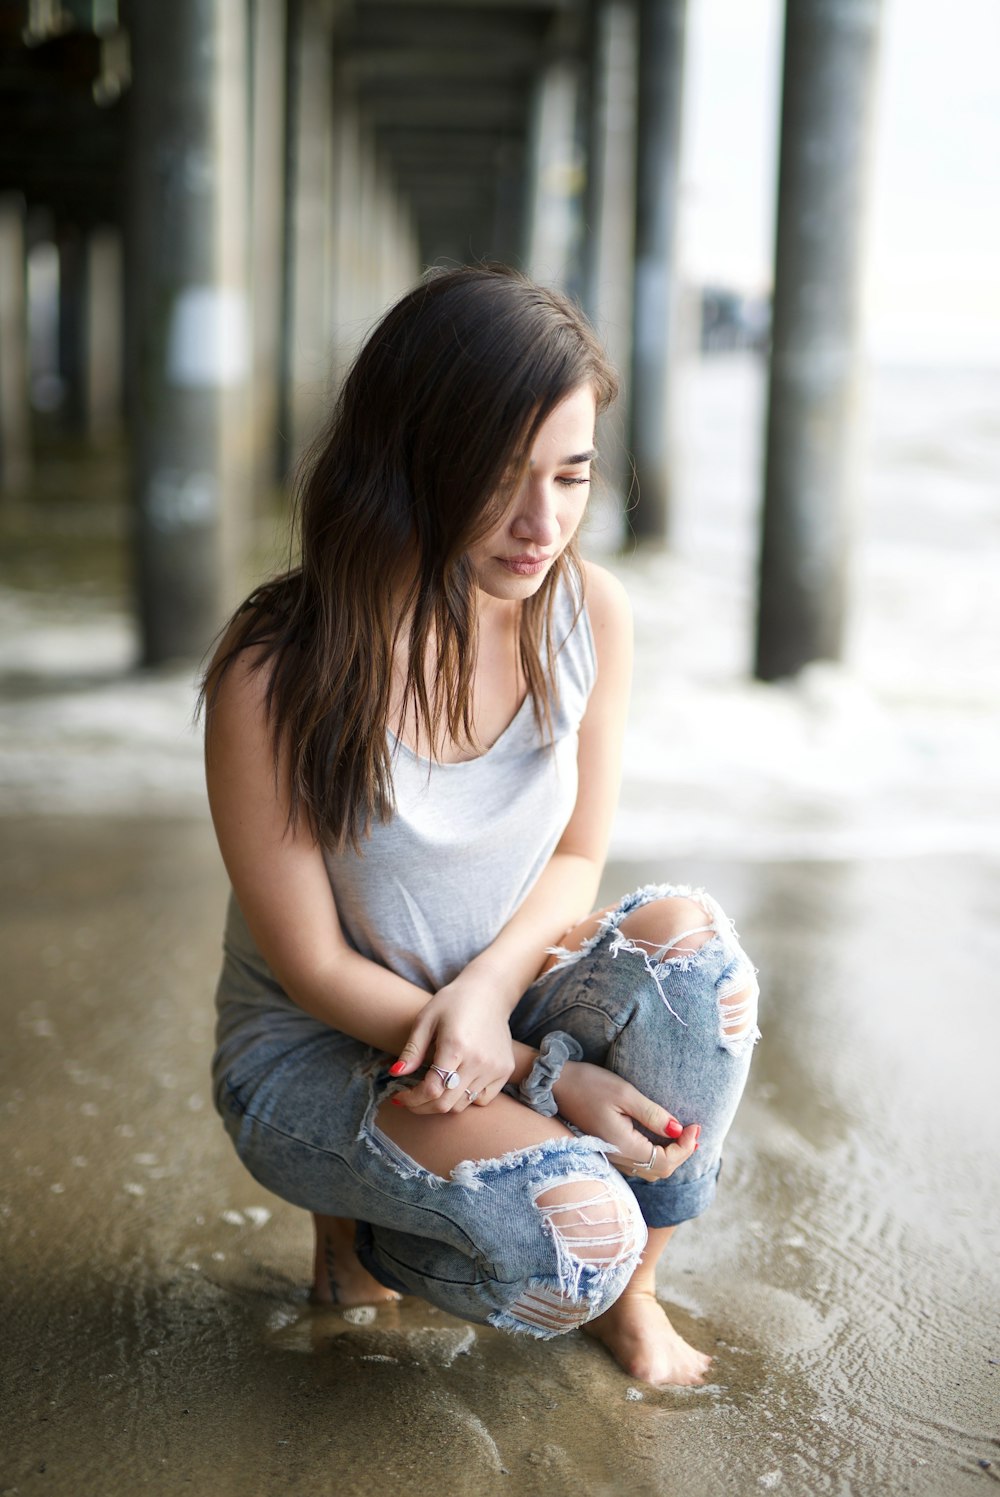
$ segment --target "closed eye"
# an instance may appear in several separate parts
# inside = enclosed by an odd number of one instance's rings
[[[555,481],[565,486],[585,485],[590,483],[590,477],[560,476]]]

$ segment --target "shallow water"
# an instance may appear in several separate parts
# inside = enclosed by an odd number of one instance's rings
[[[983,860],[688,864],[684,871],[718,893],[762,970],[764,1034],[713,1211],[681,1230],[665,1261],[659,1288],[684,1334],[717,1356],[709,1388],[659,1391],[630,1383],[599,1347],[576,1335],[548,1345],[463,1325],[410,1300],[365,1317],[311,1309],[304,1299],[310,1244],[306,1216],[258,1188],[238,1163],[209,1103],[210,993],[225,891],[207,827],[193,821],[72,817],[7,820],[1,857],[4,963],[0,1228],[4,1243],[4,1358],[10,1376],[0,1435],[0,1491],[25,1491],[43,1465],[48,1490],[64,1494],[176,1490],[182,1482],[221,1493],[278,1489],[366,1493],[387,1482],[417,1493],[689,1493],[696,1497],[734,1492],[971,1494],[1000,1473],[1000,1285],[995,991],[987,981],[1000,962],[1000,863]],[[606,896],[656,875],[647,863],[610,867]]]

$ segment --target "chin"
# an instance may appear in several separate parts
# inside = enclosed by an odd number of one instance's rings
[[[477,575],[476,581],[479,592],[499,601],[518,602],[533,596],[541,587],[546,579],[551,573],[551,567],[533,576],[524,577],[509,573],[499,567]]]
[[[479,565],[474,567],[476,582],[479,590],[487,595],[498,599],[515,601],[525,599],[536,593],[551,574],[565,550],[561,548],[549,558],[539,571],[526,574],[511,570],[495,557],[488,557]]]

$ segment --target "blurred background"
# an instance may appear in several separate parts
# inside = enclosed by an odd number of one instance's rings
[[[589,312],[623,373],[623,398],[601,434],[601,482],[586,545],[623,572],[636,605],[641,656],[617,849],[812,855],[997,845],[997,573],[1000,477],[1000,111],[991,59],[1000,53],[1000,16],[988,0],[957,0],[945,19],[933,1],[781,0],[442,0],[189,0],[167,7],[138,0],[4,0],[0,7],[0,683],[0,804],[4,809],[199,811],[198,738],[189,731],[192,672],[229,607],[285,553],[286,486],[359,342],[383,309],[430,264],[502,259],[570,292]]]
[[[441,0],[188,0],[168,7],[136,0],[5,0],[0,6],[0,682],[0,807],[186,811],[201,806],[197,738],[188,731],[192,671],[233,602],[284,555],[287,484],[361,338],[386,306],[430,264],[504,259],[580,300],[623,371],[623,398],[601,434],[601,482],[586,545],[624,573],[638,612],[640,659],[618,850],[805,855],[997,846],[997,573],[1000,477],[1000,111],[991,59],[1000,53],[1000,15],[988,0],[871,2],[754,0]]]

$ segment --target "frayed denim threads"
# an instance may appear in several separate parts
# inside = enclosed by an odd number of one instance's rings
[[[593,1137],[558,1138],[493,1159],[462,1160],[447,1179],[434,1174],[398,1147],[377,1125],[378,1110],[397,1085],[388,1074],[388,1058],[302,1014],[292,1033],[286,1004],[272,1032],[265,1009],[248,1010],[238,1050],[219,1050],[215,1079],[217,1104],[243,1163],[265,1187],[308,1210],[359,1220],[358,1250],[364,1264],[386,1286],[417,1295],[460,1317],[544,1338],[564,1333],[607,1310],[628,1283],[646,1242],[646,1227],[672,1225],[701,1213],[714,1197],[724,1140],[742,1093],[756,1031],[756,977],[731,924],[711,896],[682,886],[649,885],[622,900],[578,952],[560,951],[558,962],[526,991],[510,1019],[513,1037],[536,1046],[548,1031],[563,1030],[579,1042],[585,1060],[614,1071],[682,1120],[701,1124],[700,1151],[662,1182],[627,1179],[606,1159],[613,1145]],[[633,941],[621,926],[634,909],[673,896],[693,899],[706,913],[697,933],[710,936],[697,951],[675,952],[683,934],[660,947]]]

